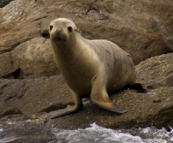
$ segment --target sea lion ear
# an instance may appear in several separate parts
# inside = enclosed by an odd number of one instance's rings
[[[49,30],[47,29],[45,29],[40,33],[42,37],[47,38],[47,39],[50,38]]]

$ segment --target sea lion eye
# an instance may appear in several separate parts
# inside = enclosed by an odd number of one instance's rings
[[[50,25],[50,31],[54,28],[52,27],[54,26]]]
[[[72,32],[72,27],[70,26],[66,28],[69,30],[67,31]]]

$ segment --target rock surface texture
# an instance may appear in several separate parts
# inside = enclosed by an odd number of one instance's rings
[[[48,125],[54,125],[59,128],[66,128],[70,129],[87,127],[94,122],[101,126],[113,128],[125,128],[153,126],[170,128],[173,124],[173,55],[173,2],[170,0],[161,1],[139,0],[90,0],[86,1],[78,0],[48,0],[16,0],[12,1],[4,1],[0,9],[0,70],[0,116],[2,120],[9,118],[14,119],[19,118],[30,118],[34,115],[39,118],[38,121],[43,122]],[[149,88],[147,93],[141,93],[128,89],[118,92],[111,96],[112,100],[128,112],[122,115],[118,115],[102,109],[90,103],[82,110],[74,114],[45,122],[41,117],[51,111],[64,108],[69,104],[73,105],[73,99],[63,79],[55,65],[52,48],[49,40],[45,39],[41,36],[42,31],[46,29],[52,20],[60,17],[64,17],[72,19],[80,29],[83,36],[88,39],[107,39],[117,44],[131,55],[136,65],[137,81],[145,85]]]

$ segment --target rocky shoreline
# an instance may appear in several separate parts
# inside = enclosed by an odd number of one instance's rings
[[[15,0],[6,6],[0,9],[0,33],[0,61],[0,121],[11,120],[24,122],[27,120],[31,120],[47,126],[51,126],[68,129],[84,128],[95,122],[97,124],[104,127],[115,128],[122,128],[143,127],[152,126],[169,128],[173,126],[173,57],[172,48],[173,50],[173,26],[173,11],[171,7],[173,4],[172,0],[152,2],[148,0],[138,2],[131,0],[127,2],[123,2],[120,0],[91,1],[85,2],[79,0],[75,1],[58,1],[52,0],[48,1],[40,0],[35,1],[21,0]],[[148,89],[148,93],[139,93],[133,90],[125,89],[111,96],[111,99],[123,108],[127,110],[127,113],[120,115],[115,114],[100,108],[90,103],[82,110],[76,113],[53,120],[48,120],[44,118],[50,112],[54,110],[62,109],[69,104],[73,105],[73,100],[62,77],[55,65],[51,48],[50,41],[41,37],[41,33],[47,26],[49,22],[58,17],[65,17],[73,19],[81,30],[84,37],[91,39],[107,39],[116,43],[126,51],[130,53],[136,65],[137,81],[145,85]]]

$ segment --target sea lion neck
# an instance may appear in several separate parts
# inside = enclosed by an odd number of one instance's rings
[[[57,56],[56,58],[60,59],[59,58],[66,60],[67,60],[76,56],[78,56],[78,54],[79,54],[81,50],[83,50],[84,47],[80,46],[84,41],[85,40],[78,32],[74,32],[74,33],[70,35],[69,39],[66,41],[58,42],[60,41],[56,42],[55,42],[51,40],[53,47],[54,52],[58,55]]]

